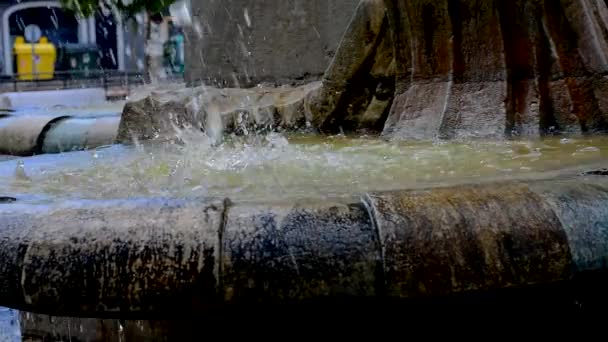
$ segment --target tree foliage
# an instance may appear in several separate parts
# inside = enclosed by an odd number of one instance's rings
[[[144,11],[150,13],[159,13],[173,3],[176,0],[61,0],[62,5],[66,8],[86,17],[91,15],[100,8],[115,9],[127,16],[131,16],[137,13]]]

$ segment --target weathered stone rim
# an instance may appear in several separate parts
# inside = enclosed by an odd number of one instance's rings
[[[0,205],[0,286],[0,304],[28,311],[59,315],[103,317],[140,317],[194,314],[229,306],[255,304],[274,305],[319,302],[337,302],[410,299],[492,291],[569,281],[578,274],[605,271],[608,258],[608,181],[605,177],[590,175],[523,182],[500,182],[476,185],[369,193],[357,201],[336,201],[328,200],[282,203],[258,203],[211,199],[198,200],[154,199],[68,202],[52,205],[37,205],[17,202]],[[450,282],[446,270],[457,265]],[[481,252],[494,261],[484,264]],[[426,269],[435,270],[433,275],[425,273]]]

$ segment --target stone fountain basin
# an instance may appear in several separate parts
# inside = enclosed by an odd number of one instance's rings
[[[81,150],[113,144],[116,137],[121,118],[119,113],[105,112],[100,113],[76,114],[74,110],[61,109],[56,111],[42,110],[28,110],[4,115],[0,115],[0,154],[23,156],[28,156],[46,153],[57,153],[76,150]]]
[[[226,198],[174,199],[74,200],[40,203],[18,198],[0,205],[0,305],[32,312],[71,316],[104,317],[171,317],[212,311],[224,305],[289,304],[341,299],[354,301],[364,299],[392,300],[445,296],[567,281],[580,274],[606,271],[608,263],[608,179],[597,172],[525,181],[506,181],[423,189],[371,192],[356,197],[335,199],[321,198],[276,201],[236,201]]]

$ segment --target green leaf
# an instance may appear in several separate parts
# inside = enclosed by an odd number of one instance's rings
[[[104,7],[117,10],[127,16],[132,16],[137,13],[141,12],[156,13],[160,13],[176,0],[101,0],[60,0],[63,7],[83,16],[89,16],[102,7]]]

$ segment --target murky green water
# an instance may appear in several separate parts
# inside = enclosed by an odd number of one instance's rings
[[[120,198],[150,196],[192,197],[205,196],[228,196],[239,199],[274,199],[288,197],[333,196],[375,190],[398,189],[460,183],[475,183],[491,179],[533,178],[565,170],[604,167],[608,166],[608,137],[551,138],[532,141],[499,141],[393,143],[371,138],[315,137],[270,135],[272,136],[227,141],[216,147],[202,137],[187,137],[185,145],[151,145],[132,147],[116,146],[90,151],[56,155],[50,155],[0,162],[0,191],[4,195],[40,195],[47,198]]]

